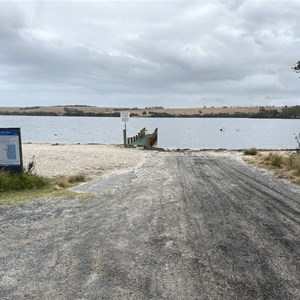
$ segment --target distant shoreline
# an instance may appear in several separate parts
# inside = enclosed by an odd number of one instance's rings
[[[274,107],[276,106],[244,107],[218,107],[186,108],[165,108],[161,107],[131,108],[108,108],[102,107],[73,105],[75,106],[48,106],[20,107],[0,107],[0,115],[27,116],[65,116],[88,117],[120,117],[120,111],[126,110],[130,112],[130,116],[133,117],[156,118],[250,118],[273,119],[300,119],[300,105],[296,106]]]
[[[142,147],[130,147],[126,148],[126,151],[131,150],[135,150],[149,152],[153,151],[162,152],[196,152],[194,153],[201,152],[214,152],[218,153],[227,152],[242,152],[250,148],[230,149],[232,148],[177,148],[157,147],[155,146],[146,150]],[[123,149],[125,149],[123,144],[119,144],[111,143],[113,144],[93,143],[65,143],[33,142],[22,142],[22,145],[26,145],[24,146],[27,147],[27,145],[40,146],[42,145],[47,146],[66,146],[66,147],[70,146],[74,147],[75,146],[94,146],[113,147]],[[297,148],[254,148],[258,151],[263,152],[293,152],[297,151]]]

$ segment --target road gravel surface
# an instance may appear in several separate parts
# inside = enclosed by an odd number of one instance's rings
[[[95,199],[66,199],[62,200],[44,199],[23,205],[0,210],[0,299],[194,299],[300,299],[300,187],[277,178],[267,172],[248,165],[229,155],[189,152],[178,153],[174,152],[161,153],[151,152],[141,168],[116,174],[104,179],[90,182],[75,188],[79,191],[96,193]]]

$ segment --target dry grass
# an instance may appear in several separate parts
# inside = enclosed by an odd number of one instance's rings
[[[246,158],[245,161],[256,165],[273,171],[277,175],[282,178],[284,178],[296,183],[300,184],[300,153],[286,153],[274,152],[270,152],[265,154],[259,153],[255,156],[250,158]]]
[[[68,177],[69,184],[70,183],[78,183],[86,181],[87,179],[86,175],[83,173],[78,173],[78,174],[71,176]]]
[[[282,166],[283,165],[285,160],[284,159],[283,155],[274,152],[270,152],[267,156],[264,157],[266,164],[270,164],[274,167],[278,167],[278,168]]]
[[[78,174],[70,176],[60,176],[55,179],[55,183],[58,187],[63,188],[68,188],[82,182],[84,182],[87,180],[87,176],[83,173],[78,173]]]
[[[292,155],[287,157],[286,160],[286,168],[289,172],[290,171],[296,176],[300,177],[300,154],[296,154],[298,155]]]

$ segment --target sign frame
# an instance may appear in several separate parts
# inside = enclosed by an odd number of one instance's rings
[[[128,121],[129,123],[130,116],[130,112],[128,111],[120,111],[120,113],[121,121],[126,124]]]
[[[0,152],[1,150],[0,157],[2,156],[2,163],[0,159],[0,169],[6,171],[13,173],[23,173],[23,158],[22,151],[21,128],[0,128]],[[6,160],[3,156],[4,151],[7,151],[6,156]]]

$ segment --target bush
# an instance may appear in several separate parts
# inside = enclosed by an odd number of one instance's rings
[[[37,175],[31,174],[11,174],[7,172],[3,171],[0,171],[0,191],[3,192],[17,191],[24,190],[40,189],[48,186],[50,181],[46,178]]]
[[[258,150],[256,148],[253,148],[249,149],[244,150],[243,154],[244,153],[246,155],[257,155],[258,154]]]
[[[293,155],[288,157],[287,157],[285,162],[286,164],[286,169],[289,171],[294,171],[294,174],[298,176],[300,176],[300,155]]]
[[[272,166],[277,167],[281,167],[284,162],[284,157],[282,155],[275,153],[272,152],[268,154],[265,158],[266,161],[270,162]]]

